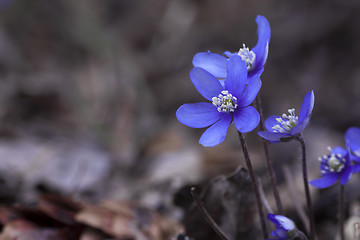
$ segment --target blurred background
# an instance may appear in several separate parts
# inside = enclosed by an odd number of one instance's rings
[[[0,202],[10,204],[34,204],[41,193],[55,193],[95,203],[104,199],[136,200],[140,204],[155,209],[170,209],[169,216],[178,221],[183,218],[183,211],[172,208],[174,197],[185,185],[204,184],[217,175],[231,173],[239,164],[244,165],[235,129],[231,127],[225,142],[215,148],[205,148],[197,143],[204,130],[183,126],[176,120],[175,113],[180,104],[203,101],[189,79],[194,53],[210,50],[220,54],[227,50],[235,52],[245,43],[251,49],[257,42],[255,17],[260,14],[269,20],[272,33],[268,60],[262,78],[263,84],[261,93],[265,117],[274,114],[282,114],[293,106],[299,112],[303,98],[308,91],[314,89],[316,101],[311,123],[304,133],[308,148],[310,179],[319,178],[317,157],[327,153],[327,146],[344,146],[343,134],[349,126],[359,126],[360,110],[360,13],[360,2],[356,0],[338,1],[334,0],[298,1],[273,0],[269,1],[253,0],[236,1],[226,0],[149,0],[135,1],[113,0],[102,1],[86,0],[39,0],[35,1],[13,0],[0,0]],[[290,212],[294,210],[283,168],[288,165],[295,182],[290,187],[302,197],[303,191],[298,143],[270,145],[284,206]],[[246,135],[253,163],[262,181],[270,205],[275,208],[260,140],[255,131]],[[324,202],[317,190],[312,188],[318,220],[327,219],[326,226],[336,223],[336,187],[326,191],[335,195]],[[355,191],[348,190],[348,206],[357,200],[360,195]],[[350,181],[349,188],[356,183],[356,178]],[[189,198],[188,191],[179,199]]]

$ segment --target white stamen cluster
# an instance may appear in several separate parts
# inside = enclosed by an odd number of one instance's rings
[[[240,48],[238,54],[241,58],[242,60],[246,62],[247,68],[248,71],[252,69],[254,65],[256,57],[255,53],[245,46],[245,44],[243,44],[243,48]]]
[[[289,115],[283,114],[282,117],[276,118],[276,120],[279,124],[276,125],[272,127],[273,131],[273,132],[284,133],[289,133],[293,127],[294,128],[298,123],[298,116],[295,115],[295,109],[293,108],[288,110]]]
[[[333,154],[323,156],[318,159],[322,164],[322,168],[321,173],[334,172],[341,172],[345,167],[346,160],[343,155],[339,154],[337,154],[331,153]]]
[[[238,105],[237,102],[237,98],[227,91],[228,90],[224,90],[217,96],[219,97],[213,97],[212,100],[212,104],[218,108],[216,109],[220,112],[234,112]]]

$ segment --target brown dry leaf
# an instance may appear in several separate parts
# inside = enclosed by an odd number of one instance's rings
[[[68,198],[55,195],[42,195],[39,199],[38,208],[49,216],[65,224],[72,225],[76,224],[74,217],[77,212],[80,211],[80,204],[77,203]]]
[[[16,214],[13,208],[5,206],[0,206],[0,222],[3,226],[4,225],[10,220],[13,219]]]
[[[200,196],[203,202],[205,207],[213,218],[219,225],[224,232],[226,232],[231,239],[248,239],[257,240],[259,235],[258,233],[260,225],[257,223],[255,198],[250,180],[248,171],[243,168],[239,168],[228,176],[220,176],[212,180],[202,192]],[[218,235],[214,232],[204,218],[204,217],[195,205],[192,205],[185,219],[186,234],[190,237],[196,239],[200,239],[215,240],[219,239]]]
[[[93,206],[89,205],[85,206],[83,211],[79,212],[74,218],[79,222],[104,231],[106,233],[118,238],[123,239],[150,240],[166,240],[182,229],[177,223],[173,223],[156,213],[148,209],[134,206],[132,204],[124,202],[117,202],[107,201],[99,206]]]
[[[17,219],[19,220],[14,220],[8,223],[4,228],[0,236],[0,240],[15,240],[13,239],[22,240],[66,240],[70,239],[64,236],[60,230],[56,229],[45,228],[41,228],[25,220]]]

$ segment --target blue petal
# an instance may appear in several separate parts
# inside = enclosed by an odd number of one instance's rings
[[[275,214],[271,213],[267,213],[269,214],[267,216],[270,221],[275,225],[278,223],[275,217]]]
[[[307,119],[309,119],[311,114],[313,110],[314,104],[314,93],[313,91],[309,91],[304,98],[300,111],[298,119],[299,124]]]
[[[217,121],[222,117],[222,113],[218,112],[215,106],[210,103],[200,102],[201,103],[185,104],[181,106],[180,106],[176,113],[177,119],[183,124],[190,127],[197,128],[201,128],[209,126],[213,124]]]
[[[238,52],[230,53],[232,52],[227,51],[223,53],[225,55],[229,58],[233,56],[239,55],[238,54]]]
[[[261,78],[250,78],[249,81],[248,85],[246,86],[244,91],[241,97],[239,98],[238,99],[238,106],[240,107],[244,107],[249,105],[253,102],[257,95],[260,90],[262,83],[260,79]]]
[[[201,68],[196,67],[192,69],[190,73],[190,77],[195,87],[202,96],[211,101],[213,97],[218,96],[218,95],[223,89],[218,79],[213,76],[213,75]]]
[[[218,54],[213,53],[209,52],[200,52],[195,55],[192,62],[194,66],[195,67],[199,67],[204,69],[216,77],[221,78],[226,78],[227,74],[227,58]]]
[[[280,118],[281,117],[276,115],[272,115],[266,119],[265,122],[265,127],[269,132],[273,132],[272,126],[273,128],[276,125],[280,125],[276,120],[276,118]]]
[[[355,173],[360,172],[360,164],[356,164],[352,166],[352,172]]]
[[[350,156],[352,161],[359,162],[360,164],[360,157],[355,155],[351,153]]]
[[[331,152],[333,154],[341,154],[342,156],[346,156],[346,154],[348,154],[347,150],[341,147],[336,147],[332,149]]]
[[[345,139],[347,143],[351,150],[352,151],[358,155],[360,155],[360,128],[358,127],[351,127],[346,131],[345,135]]]
[[[307,93],[303,101],[300,111],[298,121],[298,125],[291,129],[290,134],[293,135],[300,133],[304,130],[308,123],[310,119],[311,115],[314,105],[314,92],[312,91]]]
[[[309,182],[309,183],[315,187],[320,188],[324,188],[328,187],[332,185],[337,181],[338,177],[338,173],[327,173],[329,174],[323,175],[320,179],[316,179]]]
[[[260,119],[260,115],[259,114],[255,108],[251,106],[248,106],[248,107],[236,109],[233,115],[235,127],[237,128],[239,132],[243,133],[252,131],[255,127],[256,128],[259,123]]]
[[[281,142],[281,139],[284,138],[290,137],[290,135],[286,133],[279,133],[264,131],[259,131],[257,134],[264,139],[269,141],[275,143]]]
[[[353,170],[352,172],[352,167],[353,166],[349,165],[347,166],[346,166],[344,170],[341,172],[340,179],[341,184],[343,185],[350,180]]]
[[[199,141],[199,143],[206,147],[212,147],[217,145],[224,141],[225,138],[227,133],[228,128],[231,122],[231,118],[232,118],[231,114],[224,114],[222,119],[221,119],[213,125],[206,130],[201,137]]]
[[[227,89],[234,96],[238,99],[239,99],[244,90],[247,80],[247,70],[246,63],[242,60],[240,56],[234,56],[229,59],[228,66],[228,74],[227,78],[225,82],[225,89]]]
[[[276,219],[279,223],[279,224],[284,231],[285,233],[290,231],[296,228],[295,223],[290,219],[284,216],[280,215],[276,215]]]
[[[252,50],[255,54],[256,58],[253,70],[255,71],[260,68],[264,65],[267,59],[271,34],[270,25],[266,18],[262,16],[258,15],[256,19],[256,20],[258,27],[257,29],[258,41],[256,45]]]

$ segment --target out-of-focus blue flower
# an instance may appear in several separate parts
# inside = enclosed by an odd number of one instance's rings
[[[351,160],[355,161],[358,163],[360,163],[360,128],[358,127],[351,127],[346,131],[345,136],[345,138],[346,142],[349,147],[351,151]],[[357,168],[353,170],[355,171],[360,171],[359,167],[356,167]]]
[[[340,179],[340,183],[343,185],[348,182],[353,172],[353,168],[351,165],[350,156],[350,152],[340,147],[337,147],[331,150],[330,154],[319,157],[320,164],[320,168],[322,176],[320,179],[313,180],[309,182],[312,186],[319,188],[325,188],[330,186],[337,182],[338,179]]]
[[[299,116],[295,116],[295,109],[289,109],[288,111],[289,115],[284,114],[281,116],[271,115],[265,122],[265,126],[268,131],[262,131],[258,132],[258,135],[267,140],[274,143],[291,140],[293,138],[297,136],[304,130],[308,123],[310,119],[314,104],[314,92],[310,90],[306,95],[303,101],[300,111]]]
[[[257,73],[264,71],[263,70],[263,66],[267,59],[271,34],[270,25],[266,18],[262,16],[258,15],[256,19],[257,24],[258,28],[257,29],[258,41],[255,47],[250,50],[243,43],[243,47],[237,52],[233,53],[227,51],[223,53],[227,57],[221,55],[209,52],[201,52],[196,54],[193,59],[193,63],[194,67],[200,67],[204,69],[216,77],[222,79],[227,77],[227,68],[228,58],[232,56],[236,55],[240,56],[242,60],[246,62],[249,77],[252,77],[254,75],[261,75]]]
[[[278,237],[274,239],[287,240],[292,239],[296,236],[298,231],[294,222],[290,219],[286,217],[281,215],[277,215],[270,213],[268,215],[268,219],[276,226],[276,230],[274,230],[271,234],[272,237]]]
[[[257,95],[261,87],[261,81],[258,75],[254,75],[248,82],[247,77],[247,68],[245,62],[241,60],[241,56],[234,56],[229,59],[228,68],[228,74],[224,86],[221,85],[217,78],[210,73],[201,68],[195,67],[190,73],[190,77],[195,87],[201,95],[213,103],[204,102],[181,105],[176,113],[177,119],[183,124],[195,128],[202,128],[210,126],[203,134],[199,141],[202,145],[210,147],[214,146],[220,143],[225,139],[229,125],[233,120],[236,128],[242,133],[252,131],[258,125],[260,118],[258,113],[253,106],[249,106],[253,101]]]

